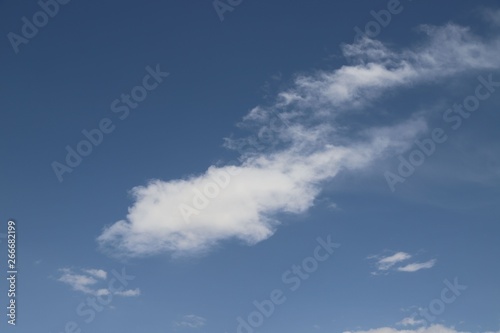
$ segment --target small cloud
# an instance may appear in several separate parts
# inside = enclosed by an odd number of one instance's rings
[[[400,262],[406,260],[410,259],[412,257],[410,254],[403,252],[398,252],[390,256],[384,257],[383,257],[377,261],[376,265],[378,270],[383,271],[389,270],[391,267]]]
[[[90,287],[97,283],[97,280],[91,276],[74,273],[71,269],[66,268],[62,269],[61,268],[62,276],[57,280],[71,286],[74,290],[89,294],[93,294],[96,292]]]
[[[387,256],[376,255],[368,257],[368,259],[376,259],[375,265],[377,270],[371,273],[373,275],[380,275],[387,274],[390,270],[394,271],[405,272],[415,272],[423,269],[427,269],[431,268],[436,264],[437,260],[433,259],[425,262],[415,262],[404,265],[405,266],[401,265],[402,262],[413,258],[414,256],[408,253],[404,252],[397,252],[397,253]]]
[[[62,282],[72,287],[73,290],[96,296],[101,296],[112,295],[108,285],[107,287],[103,281],[107,279],[108,273],[101,269],[84,269],[80,272],[76,272],[73,270],[68,268],[64,268],[59,270],[62,274],[58,281]],[[125,297],[132,297],[139,296],[141,293],[140,289],[131,289],[113,292],[114,295]]]
[[[97,289],[99,290],[95,291],[95,295],[98,296],[105,296],[110,294],[110,291],[107,289]]]
[[[426,322],[425,320],[421,319],[416,319],[413,317],[407,317],[405,318],[396,324],[396,325],[403,326],[421,326],[425,324]]]
[[[342,210],[339,205],[327,197],[323,197],[316,200],[315,201],[315,205],[320,205],[324,207],[329,210],[335,211],[339,211]]]
[[[139,288],[135,289],[131,289],[122,291],[115,292],[115,296],[116,295],[124,297],[135,297],[141,295],[141,292]]]
[[[103,270],[99,269],[86,269],[88,270],[84,270],[84,272],[96,278],[103,279],[104,281],[107,277],[107,272]]]
[[[414,263],[401,267],[398,268],[398,271],[405,272],[414,272],[418,271],[422,269],[427,269],[431,268],[435,265],[437,261],[436,259],[433,259],[426,262],[420,263]]]
[[[283,76],[281,72],[276,73],[278,74],[273,74],[271,77],[272,79],[276,81],[280,81],[282,79],[282,75]]]
[[[332,210],[340,210],[340,209],[337,203],[332,203],[334,202],[330,203],[327,207]]]
[[[199,328],[205,326],[207,320],[203,317],[192,314],[188,315],[183,316],[181,321],[174,324],[177,326],[191,328]]]

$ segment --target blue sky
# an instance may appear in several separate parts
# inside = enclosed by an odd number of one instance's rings
[[[1,329],[22,332],[185,332],[412,333],[500,332],[499,205],[500,167],[498,126],[500,102],[500,8],[495,1],[338,1],[174,1],[143,3],[128,1],[87,2],[85,1],[0,2],[1,55],[0,144],[2,153],[0,211],[1,221],[17,221],[17,315],[15,328],[2,313]],[[0,283],[3,307],[8,304],[6,279]],[[7,262],[6,240],[1,237],[2,259]]]

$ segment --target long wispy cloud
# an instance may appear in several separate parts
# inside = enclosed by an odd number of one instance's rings
[[[412,263],[398,268],[398,271],[405,272],[415,272],[423,269],[427,269],[431,268],[435,265],[437,261],[436,259],[433,259],[428,261],[420,263]]]
[[[385,271],[389,269],[398,263],[406,260],[411,258],[412,257],[410,254],[403,252],[398,252],[392,255],[380,258],[376,263],[377,267],[377,269],[381,271]]]
[[[385,126],[364,125],[355,127],[342,120],[342,116],[358,110],[370,110],[370,105],[385,93],[409,88],[418,84],[432,84],[470,71],[500,68],[500,44],[498,40],[484,40],[474,35],[467,28],[449,24],[443,27],[423,26],[419,30],[426,35],[425,41],[408,50],[391,50],[378,41],[363,39],[355,44],[343,46],[343,50],[351,64],[332,71],[323,71],[297,76],[291,86],[278,94],[273,104],[254,108],[242,121],[242,126],[253,128],[259,139],[267,132],[266,147],[242,152],[239,163],[226,166],[210,166],[204,174],[169,181],[151,180],[147,185],[134,187],[131,192],[134,199],[126,218],[106,227],[97,240],[103,249],[124,256],[141,256],[159,253],[169,253],[175,256],[201,253],[209,250],[226,240],[235,239],[248,244],[254,244],[269,238],[280,224],[276,217],[280,213],[298,214],[309,209],[325,184],[341,172],[351,172],[368,168],[377,160],[389,154],[401,153],[408,149],[416,138],[428,129],[426,121],[418,116],[410,116],[405,120]],[[238,139],[226,138],[226,147],[238,149],[256,138]],[[284,125],[276,129],[276,119]]]
[[[428,269],[433,267],[437,263],[437,259],[432,259],[425,262],[417,262],[409,263],[402,265],[402,263],[411,260],[414,256],[408,253],[404,252],[397,252],[391,255],[373,255],[367,258],[370,259],[375,260],[376,271],[372,272],[372,275],[376,275],[387,274],[389,270],[393,270],[401,272],[416,272],[423,269]]]
[[[174,323],[176,327],[180,327],[191,328],[196,329],[205,326],[207,321],[206,318],[197,315],[191,314],[183,316],[181,320]]]
[[[409,316],[411,317],[406,317],[396,324],[396,325],[401,326],[422,326],[426,324],[426,320],[413,317]]]
[[[347,331],[343,333],[470,333],[465,331],[460,331],[454,328],[444,326],[439,324],[428,326],[424,326],[417,328],[413,329],[409,329],[399,330],[395,328],[389,327],[384,327],[367,330],[351,331]],[[493,332],[484,332],[487,333],[495,333]]]

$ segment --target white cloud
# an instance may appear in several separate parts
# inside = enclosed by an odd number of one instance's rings
[[[418,263],[420,262],[410,263],[403,266],[399,265],[404,261],[407,261],[414,257],[410,254],[405,252],[397,252],[391,255],[387,256],[376,255],[368,257],[368,259],[376,259],[375,265],[378,271],[371,273],[374,275],[387,274],[387,271],[392,270],[396,270],[402,272],[416,272],[422,269],[427,269],[431,268],[436,264],[437,260],[433,259],[426,262]]]
[[[192,328],[199,328],[205,326],[207,320],[203,317],[192,314],[188,315],[183,316],[181,321],[175,323],[176,327],[177,326]]]
[[[387,327],[365,330],[343,332],[346,333],[470,333],[466,332],[455,330],[457,329],[447,327],[442,325],[437,324],[426,327],[422,327],[411,330],[406,329],[402,330],[394,329],[396,328]]]
[[[106,227],[97,239],[102,248],[124,256],[141,256],[167,252],[177,256],[206,252],[224,240],[235,239],[248,244],[254,244],[269,238],[280,224],[275,217],[277,213],[302,213],[309,209],[325,184],[340,172],[366,169],[379,159],[389,154],[401,153],[410,147],[415,139],[427,129],[426,121],[416,116],[386,127],[368,126],[361,129],[350,128],[338,119],[339,114],[365,107],[385,92],[408,87],[416,84],[433,82],[474,69],[500,68],[499,49],[498,41],[484,42],[465,28],[450,24],[443,27],[422,26],[420,30],[428,35],[427,41],[410,50],[396,51],[390,50],[377,41],[363,40],[356,44],[343,46],[345,54],[353,63],[333,71],[298,76],[290,89],[280,93],[274,105],[254,108],[242,122],[243,127],[256,127],[255,132],[266,146],[253,152],[244,152],[238,165],[217,167],[211,165],[204,174],[169,181],[153,180],[146,185],[133,188],[131,192],[134,199],[126,218]],[[237,148],[244,144],[249,145],[250,140],[226,139],[227,147]],[[273,118],[277,115],[287,125],[270,130]]]
[[[100,279],[104,279],[104,281],[107,277],[107,272],[103,270],[99,269],[85,269],[84,272],[94,277]]]
[[[433,259],[426,262],[420,263],[412,263],[402,267],[398,267],[398,271],[405,272],[414,272],[418,271],[422,269],[427,269],[431,268],[435,265],[437,261],[436,259]]]
[[[367,139],[363,142],[356,143],[349,147],[339,146],[321,142],[323,133],[309,133],[312,137],[293,144],[288,150],[247,158],[241,166],[212,167],[203,175],[187,179],[167,182],[156,180],[147,185],[134,188],[132,192],[135,198],[135,204],[129,210],[127,221],[123,220],[106,229],[98,239],[101,244],[117,246],[120,251],[129,255],[143,255],[166,251],[181,254],[205,251],[222,240],[234,238],[241,240],[248,244],[254,244],[271,237],[279,223],[272,215],[278,212],[301,213],[311,207],[315,198],[321,190],[319,183],[332,178],[342,169],[352,170],[365,167],[379,155],[389,149],[399,149],[405,140],[397,140],[399,132],[404,129],[405,135],[414,136],[426,128],[424,123],[417,119],[392,128],[378,130],[366,135]],[[217,197],[209,201],[208,206],[185,221],[179,207],[192,203],[197,189],[201,190],[218,174],[224,174],[230,178],[229,185],[219,193]]]
[[[103,296],[110,295],[111,291],[106,287],[108,287],[104,281],[107,277],[108,273],[101,269],[83,269],[80,273],[68,268],[59,269],[62,274],[58,279],[58,281],[62,282],[72,287],[73,290],[96,296]],[[124,297],[130,297],[139,296],[141,293],[139,288],[131,290],[116,291],[112,294]]]
[[[396,324],[402,326],[419,326],[427,324],[425,323],[427,322],[423,319],[416,319],[413,317],[407,317],[405,318]]]
[[[417,47],[397,52],[387,48],[379,41],[366,38],[354,44],[344,45],[343,49],[344,55],[354,63],[331,72],[320,71],[316,74],[299,76],[296,82],[296,86],[280,95],[283,105],[296,104],[302,106],[315,106],[322,105],[335,106],[335,112],[350,110],[354,107],[362,107],[389,89],[406,87],[417,84],[429,82],[473,69],[497,69],[500,61],[497,55],[500,50],[499,40],[485,42],[470,32],[469,28],[449,24],[442,27],[426,25],[419,26],[419,30],[428,36],[425,42]]]
[[[331,202],[333,203],[328,204],[328,206],[327,207],[332,210],[340,210],[340,209],[337,203]]]
[[[132,297],[139,296],[141,293],[140,289],[136,288],[138,289],[132,289],[121,291],[119,291],[115,292],[115,295],[126,297]]]
[[[83,292],[89,294],[93,294],[96,292],[90,287],[94,285],[98,282],[95,278],[89,276],[75,273],[71,270],[66,268],[65,269],[61,269],[62,275],[58,280],[59,281],[67,284],[71,286],[74,290]]]
[[[377,265],[377,269],[380,270],[384,271],[389,269],[396,264],[402,261],[407,260],[411,258],[411,255],[407,253],[403,252],[398,252],[390,256],[384,257],[378,260],[376,264]]]
[[[110,291],[107,289],[99,289],[94,292],[94,294],[97,296],[103,296],[110,295]]]

